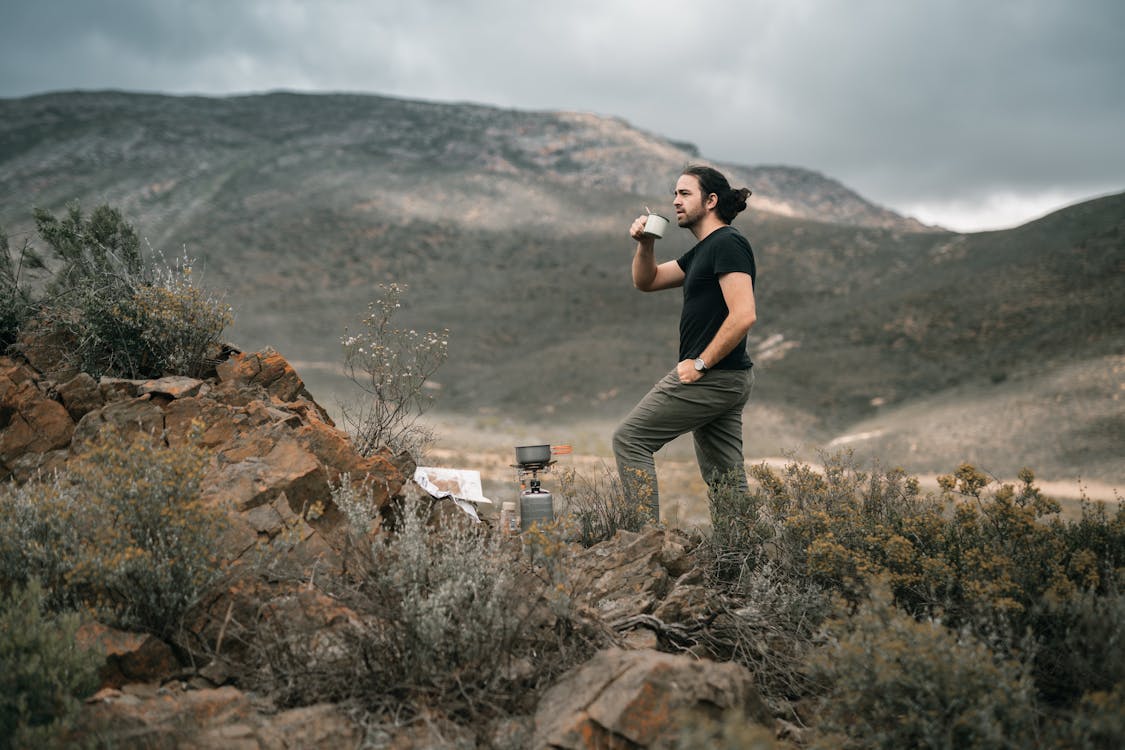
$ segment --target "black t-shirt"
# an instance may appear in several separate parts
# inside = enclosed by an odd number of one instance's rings
[[[749,273],[753,284],[757,273],[752,249],[747,239],[729,224],[714,231],[679,258],[677,262],[685,274],[683,286],[683,305],[680,323],[680,361],[697,358],[712,340],[729,313],[719,282],[719,276],[732,272]],[[725,357],[717,363],[708,363],[709,369],[747,369],[753,365],[746,351],[746,337]]]

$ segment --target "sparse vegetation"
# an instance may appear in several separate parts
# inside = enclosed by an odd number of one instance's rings
[[[558,494],[561,504],[574,527],[578,542],[586,547],[612,538],[618,530],[639,531],[650,519],[647,497],[632,501],[623,491],[620,479],[616,472],[604,467],[600,471],[590,474],[581,473],[571,467],[558,473]]]
[[[774,713],[802,726],[809,746],[1116,747],[1125,742],[1125,513],[1089,503],[1077,522],[1061,522],[1029,472],[1007,487],[967,464],[943,479],[941,496],[924,496],[916,480],[899,470],[862,471],[848,455],[828,457],[823,471],[794,462],[781,471],[755,466],[751,492],[720,489],[713,494],[708,586],[721,604],[690,634],[699,653],[749,666]],[[428,710],[468,723],[483,717],[530,711],[539,689],[604,641],[604,634],[577,610],[565,577],[573,529],[587,546],[642,525],[644,510],[625,503],[615,478],[564,476],[560,482],[575,525],[535,529],[515,541],[434,513],[427,504],[402,507],[398,526],[370,539],[372,496],[345,475],[331,495],[351,526],[353,550],[363,548],[344,575],[302,581],[303,591],[327,591],[350,614],[313,640],[283,619],[262,619],[250,669],[238,676],[240,687],[260,687],[284,705],[346,700],[382,717],[423,720]],[[30,654],[45,682],[5,690],[4,723],[29,737],[69,710],[69,699],[87,688],[82,658],[67,649],[77,606],[112,624],[172,637],[184,613],[215,578],[219,513],[196,502],[203,457],[193,448],[165,449],[149,440],[109,436],[62,475],[0,491],[0,626],[15,663]],[[773,371],[779,394],[817,381],[783,374],[823,372],[822,330],[846,351],[816,407],[843,421],[870,412],[871,372],[843,365],[877,347],[905,352],[902,363],[926,362],[946,351],[950,331],[960,336],[950,369],[913,367],[901,398],[973,377],[974,357],[1014,331],[1044,350],[1074,334],[1088,351],[1120,332],[1112,316],[1121,277],[1108,272],[1120,258],[1118,198],[1099,204],[1101,234],[1074,244],[1076,263],[1063,300],[1030,299],[1018,274],[980,297],[982,306],[945,309],[946,289],[917,273],[914,260],[967,252],[944,236],[886,240],[880,231],[764,219],[758,229],[777,247],[808,231],[819,250],[805,259],[861,265],[850,251],[864,245],[877,257],[881,281],[868,306],[852,310],[846,338],[814,311],[789,303],[803,349]],[[0,251],[0,336],[6,345],[24,335],[55,349],[63,367],[129,377],[201,373],[230,315],[228,306],[199,289],[186,257],[169,267],[145,266],[138,237],[119,212],[102,206],[86,218],[75,206],[61,219],[39,211],[39,233],[54,255],[54,268],[35,283],[26,273],[39,270],[28,242],[13,257],[5,237]],[[427,382],[446,358],[448,334],[400,329],[394,321],[404,287],[391,284],[344,346],[349,370],[368,398],[350,420],[363,453],[382,446],[419,452],[430,438],[416,420],[429,403]],[[494,306],[513,283],[497,273],[487,294],[455,296],[447,280],[464,272],[439,254],[461,241],[499,268],[525,251],[530,237],[436,228],[415,246],[417,232],[393,226],[386,235],[404,243],[386,263],[424,275],[438,265],[435,313]],[[520,285],[546,302],[534,342],[555,357],[574,357],[566,325],[590,327],[606,318],[632,320],[545,280],[575,242],[568,236],[537,239]],[[491,326],[472,365],[515,364],[523,382],[488,384],[486,401],[541,405],[544,392],[582,398],[561,369],[526,356],[524,332]],[[838,268],[777,269],[766,294],[781,311],[784,299],[818,300],[838,295]],[[771,745],[766,733],[729,716],[722,724],[691,726],[683,736],[719,746]],[[592,261],[570,260],[604,305],[621,304]],[[635,377],[607,368],[590,388],[607,393]],[[1039,239],[1016,235],[1047,248],[1031,277],[1069,261]],[[1011,344],[987,380],[1007,383],[1018,346]],[[1058,217],[1036,228],[1068,244],[1073,231]],[[969,239],[974,259],[986,258],[995,238]],[[641,372],[646,353],[612,357]],[[1112,413],[1092,425],[1112,436],[1118,426]],[[339,218],[324,210],[315,214],[318,232]],[[1075,327],[1051,327],[1077,309]],[[24,674],[5,662],[0,680]],[[353,247],[352,269],[368,257]],[[857,288],[876,289],[865,276]]]
[[[163,447],[144,435],[128,437],[109,431],[62,474],[20,486],[5,485],[0,493],[0,583],[4,588],[43,581],[45,602],[55,611],[71,607],[88,608],[107,624],[168,637],[180,626],[183,614],[219,576],[218,541],[226,519],[222,509],[202,506],[198,495],[207,457],[204,452],[190,444],[172,448]]]
[[[360,330],[348,333],[342,340],[347,374],[364,395],[353,405],[344,409],[344,418],[359,452],[367,456],[382,446],[419,456],[432,441],[434,436],[417,421],[431,403],[432,397],[426,389],[428,381],[445,361],[448,351],[448,331],[419,331],[394,327],[394,320],[407,287],[396,283],[380,285],[382,295],[369,305],[369,314],[362,320]]]
[[[593,635],[585,631],[573,606],[551,595],[551,586],[522,558],[519,543],[455,513],[431,515],[436,506],[428,500],[407,501],[398,509],[396,530],[374,541],[365,567],[330,585],[333,595],[357,613],[354,625],[337,633],[339,647],[329,659],[302,635],[287,632],[284,623],[262,622],[260,659],[267,667],[258,676],[258,687],[285,704],[305,704],[325,700],[353,701],[378,716],[409,718],[433,709],[466,719],[528,709],[535,692],[567,668],[590,655]]]
[[[0,311],[5,337],[14,342],[22,335],[53,363],[52,370],[136,378],[176,375],[201,376],[213,368],[223,331],[233,320],[230,306],[195,283],[192,261],[185,256],[169,264],[161,258],[145,262],[136,232],[119,211],[103,204],[85,218],[76,204],[60,219],[42,208],[34,213],[39,234],[54,258],[47,278],[38,280],[37,292],[20,278],[23,267],[46,268],[26,242],[18,260],[13,262],[4,237],[0,255]]]

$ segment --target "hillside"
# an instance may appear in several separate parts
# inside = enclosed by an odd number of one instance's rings
[[[621,120],[580,113],[530,112],[364,96],[276,94],[225,99],[107,93],[62,93],[0,102],[0,221],[15,238],[29,230],[32,206],[58,210],[70,201],[119,205],[156,250],[198,258],[207,285],[227,291],[239,317],[230,337],[247,349],[276,345],[318,390],[336,390],[340,335],[363,313],[379,281],[410,284],[402,321],[414,327],[451,329],[450,360],[439,374],[442,411],[562,422],[621,416],[672,361],[679,296],[639,294],[629,285],[627,224],[644,206],[667,207],[669,184],[685,162],[700,157],[695,147],[635,129]],[[946,470],[953,451],[930,446],[936,429],[947,442],[950,403],[973,404],[1006,423],[977,425],[957,441],[968,455],[987,442],[997,472],[1013,472],[1032,454],[1041,470],[1123,480],[1117,459],[1125,432],[1120,388],[1125,316],[1125,194],[1087,202],[1011,231],[962,235],[924,226],[869,203],[834,180],[804,169],[776,166],[719,165],[755,191],[750,210],[736,221],[755,247],[759,264],[759,322],[751,340],[759,370],[754,403],[786,430],[783,438],[755,435],[755,448],[770,454],[860,433],[913,436],[877,443],[884,459]],[[675,231],[657,249],[663,259],[689,247],[688,233]],[[1035,414],[1011,421],[1009,407],[1037,393]],[[1055,377],[1077,368],[1091,375],[1080,390]]]

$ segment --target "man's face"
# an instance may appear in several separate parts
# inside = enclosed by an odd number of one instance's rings
[[[673,204],[678,225],[683,228],[690,228],[703,219],[707,212],[706,203],[702,194],[698,178],[693,175],[681,175],[676,183]]]

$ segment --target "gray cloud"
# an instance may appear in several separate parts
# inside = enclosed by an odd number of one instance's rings
[[[217,94],[279,89],[353,91],[534,109],[578,109],[623,117],[641,128],[698,144],[706,157],[746,164],[791,164],[823,171],[884,205],[950,223],[1001,223],[1022,219],[1074,199],[1125,188],[1125,151],[1118,142],[1125,129],[1125,4],[1115,0],[942,0],[758,1],[716,0],[698,7],[667,1],[588,0],[543,4],[498,0],[466,3],[449,0],[257,0],[225,1],[47,0],[6,3],[0,39],[0,96],[20,96],[49,90],[95,88]]]

